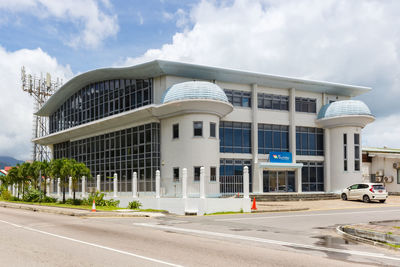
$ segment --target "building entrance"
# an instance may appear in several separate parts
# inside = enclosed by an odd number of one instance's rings
[[[263,171],[263,192],[295,192],[295,172],[293,171]]]

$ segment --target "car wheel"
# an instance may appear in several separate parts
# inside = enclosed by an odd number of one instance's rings
[[[364,195],[363,198],[363,202],[368,203],[370,202],[370,199],[368,195]]]
[[[344,193],[343,192],[341,196],[342,200],[347,200],[347,195]]]
[[[386,200],[379,200],[380,203],[385,203]]]

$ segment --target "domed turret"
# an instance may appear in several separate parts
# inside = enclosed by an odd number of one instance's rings
[[[354,126],[363,128],[368,124],[374,121],[375,119],[367,105],[363,102],[358,100],[344,100],[331,103],[326,105],[321,108],[318,114],[317,121],[318,124],[325,128],[329,128],[341,126]]]
[[[180,100],[195,99],[205,99],[216,100],[229,103],[226,95],[222,89],[217,85],[213,83],[201,81],[188,81],[190,82],[185,82],[173,85],[166,91],[163,97],[162,102],[163,104],[171,102]]]
[[[358,100],[345,100],[343,101],[339,101],[328,104],[322,107],[318,115],[318,119],[330,118],[335,117],[353,115],[364,115],[373,116],[370,110],[367,105],[363,102]]]

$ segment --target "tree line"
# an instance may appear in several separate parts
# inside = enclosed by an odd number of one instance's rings
[[[17,166],[11,168],[6,176],[0,177],[2,184],[6,186],[17,185],[18,187],[18,199],[21,192],[24,195],[29,186],[40,190],[42,184],[44,195],[46,195],[47,181],[48,179],[53,180],[60,178],[60,183],[63,195],[63,203],[65,203],[65,190],[69,182],[69,177],[73,178],[72,179],[73,199],[75,200],[75,193],[78,186],[78,181],[84,176],[88,179],[92,178],[89,167],[88,169],[84,163],[77,162],[77,161],[73,159],[61,158],[63,159],[54,159],[50,161],[35,161],[31,163],[27,162],[20,164],[15,165]]]

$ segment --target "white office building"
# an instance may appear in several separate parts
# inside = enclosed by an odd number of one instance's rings
[[[372,89],[366,87],[300,79],[236,70],[159,60],[150,62],[130,67],[98,69],[81,74],[71,79],[58,90],[36,114],[49,117],[50,134],[33,141],[52,148],[54,158],[68,157],[84,163],[90,168],[94,177],[100,175],[100,186],[102,191],[113,191],[112,177],[117,174],[119,192],[132,192],[132,174],[136,171],[138,179],[137,188],[143,194],[150,194],[155,191],[155,174],[158,169],[161,173],[161,195],[173,197],[181,195],[181,181],[183,167],[187,169],[188,194],[195,196],[199,191],[200,168],[204,166],[207,195],[219,195],[223,193],[243,192],[243,167],[248,165],[250,172],[250,193],[336,192],[351,184],[362,181],[361,160],[361,129],[375,120],[368,107],[363,102],[351,99]],[[88,186],[95,186],[96,180],[88,182]]]

